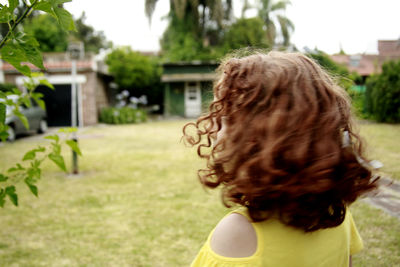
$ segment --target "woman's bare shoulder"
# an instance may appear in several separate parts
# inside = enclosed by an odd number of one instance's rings
[[[255,231],[252,225],[246,217],[240,214],[236,213],[232,213],[221,220],[216,227],[210,241],[210,245],[212,250],[216,253],[222,256],[236,258],[247,257],[251,256],[256,252],[257,248],[257,236]]]

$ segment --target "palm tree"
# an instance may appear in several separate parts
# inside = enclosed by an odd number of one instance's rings
[[[232,0],[170,0],[170,19],[177,19],[187,24],[187,17],[192,23],[191,28],[193,29],[198,37],[203,40],[208,38],[207,33],[208,28],[213,28],[218,31],[224,27],[224,21],[231,19],[232,7]],[[158,0],[145,0],[145,12],[150,22]]]
[[[284,16],[282,13],[291,2],[288,0],[282,0],[275,2],[272,0],[257,0],[256,5],[257,10],[258,8],[258,16],[263,20],[266,27],[266,36],[268,43],[271,47],[276,44],[277,30],[275,23],[277,21],[279,24],[280,31],[283,39],[283,46],[288,46],[290,42],[290,34],[294,29],[294,25],[291,20]],[[243,15],[246,10],[251,8],[252,6],[248,4],[248,1],[246,0],[242,12]]]

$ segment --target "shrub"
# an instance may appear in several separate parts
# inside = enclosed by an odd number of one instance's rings
[[[130,107],[122,107],[118,108],[114,107],[106,107],[101,110],[100,115],[100,122],[106,123],[109,124],[123,124],[136,123],[145,122],[147,119],[147,115],[145,111],[139,109],[135,109]]]
[[[12,84],[8,83],[0,83],[0,92],[12,92],[15,87],[16,89],[16,86]]]
[[[367,79],[366,85],[367,87],[365,95],[365,111],[371,115],[375,119],[380,122],[385,122],[396,123],[400,122],[400,61],[388,61],[382,65],[382,73],[380,74],[373,75]]]

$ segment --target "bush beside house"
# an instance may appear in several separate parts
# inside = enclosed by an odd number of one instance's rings
[[[109,124],[121,124],[138,123],[147,121],[147,114],[144,110],[131,108],[132,107],[106,107],[101,110],[100,117],[100,122],[106,123]]]
[[[368,78],[366,84],[365,100],[364,104],[365,112],[375,119],[380,122],[399,123],[400,121],[400,61],[388,61],[382,65],[382,73],[373,75]]]

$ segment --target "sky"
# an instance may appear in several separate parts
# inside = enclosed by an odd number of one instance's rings
[[[400,0],[292,0],[291,5],[287,8],[286,15],[295,25],[295,29],[291,39],[298,49],[302,50],[306,46],[311,49],[317,48],[331,54],[339,52],[341,47],[347,54],[368,53],[377,53],[377,40],[392,40],[400,38]],[[166,19],[162,19],[169,12],[169,0],[159,0],[150,26],[149,22],[144,13],[144,0],[74,0],[65,4],[65,8],[78,18],[84,10],[87,18],[85,22],[91,25],[97,30],[103,31],[108,39],[118,46],[129,45],[135,50],[142,51],[156,51],[160,49],[159,40],[167,25]],[[240,17],[241,0],[234,0],[234,13],[236,17]],[[251,12],[246,15],[250,16]]]

